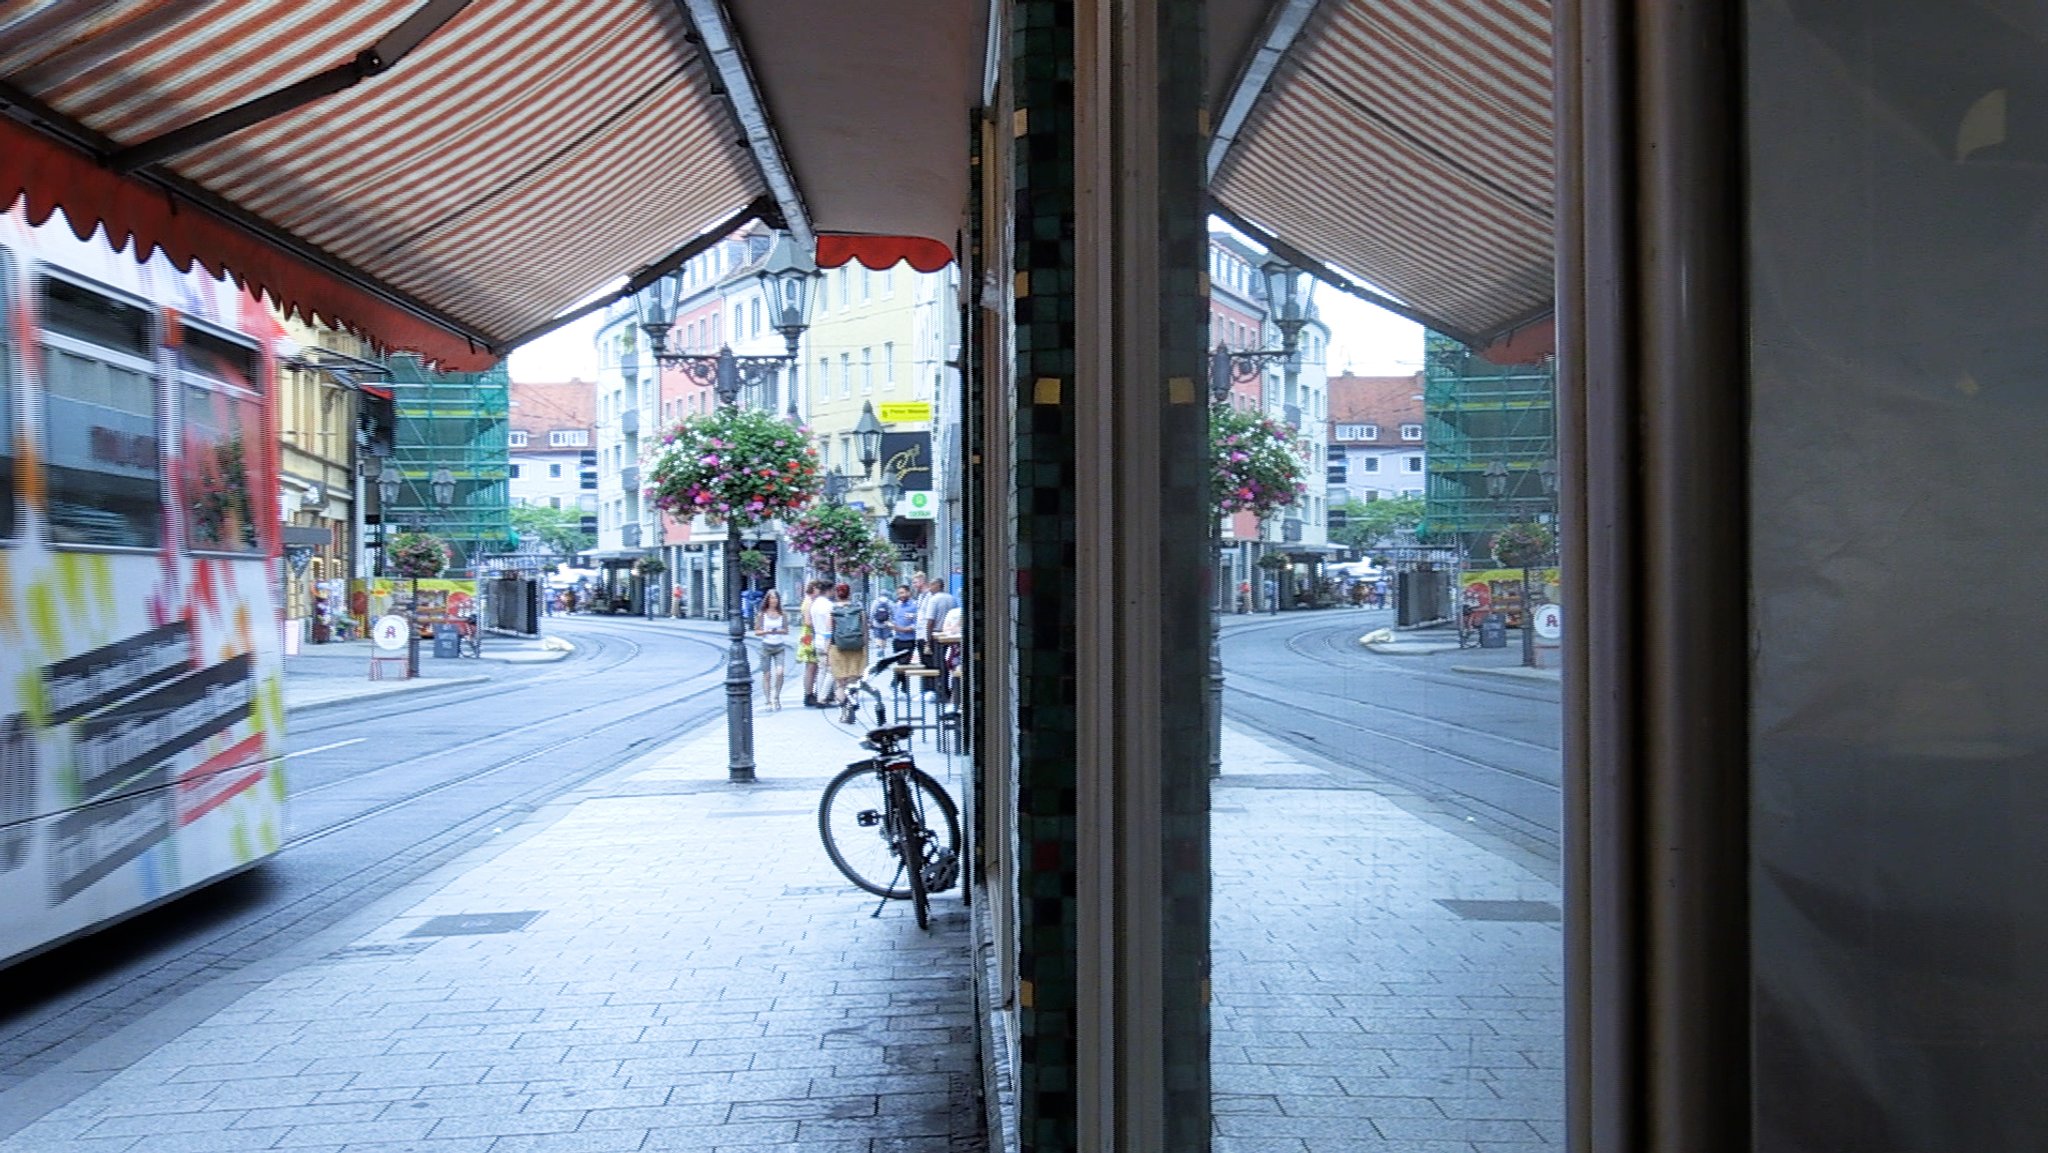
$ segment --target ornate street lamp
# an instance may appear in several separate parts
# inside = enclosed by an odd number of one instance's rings
[[[1315,281],[1304,271],[1296,268],[1277,256],[1270,256],[1261,266],[1271,318],[1282,334],[1284,349],[1291,353],[1297,344],[1299,333],[1307,322],[1307,308]]]
[[[1211,592],[1211,632],[1208,645],[1208,665],[1205,696],[1208,748],[1209,777],[1221,777],[1221,712],[1223,696],[1224,675],[1220,649],[1221,598],[1218,588],[1223,567],[1223,546],[1222,519],[1212,504],[1210,529],[1212,553]],[[1232,386],[1232,367],[1226,359],[1219,369],[1212,367],[1210,378],[1210,396],[1212,407],[1227,402]],[[1225,356],[1225,351],[1220,344],[1216,355]]]
[[[874,467],[879,460],[884,429],[875,412],[872,403],[864,401],[862,413],[854,428],[858,449],[858,454],[864,468],[864,476],[872,477]]]
[[[1284,372],[1283,397],[1295,393],[1300,330],[1307,324],[1307,306],[1315,283],[1308,273],[1273,255],[1260,266],[1270,318],[1280,332],[1283,341],[1279,349],[1232,350],[1220,341],[1210,357],[1209,386],[1212,405],[1226,402],[1236,384],[1263,379],[1263,366],[1277,361]],[[1212,527],[1211,628],[1207,693],[1210,776],[1221,776],[1221,721],[1223,670],[1220,652],[1220,617],[1223,595],[1216,586],[1215,575],[1221,571],[1222,535],[1220,516]],[[1266,399],[1261,388],[1260,411],[1266,412]],[[1271,607],[1277,610],[1277,598]]]
[[[767,300],[772,318],[771,326],[785,338],[788,357],[794,362],[797,355],[800,339],[810,322],[815,283],[820,275],[814,260],[798,246],[789,233],[778,233],[757,278],[763,297]]]
[[[756,278],[770,305],[775,329],[784,336],[788,352],[780,356],[736,356],[728,346],[714,355],[672,353],[666,345],[683,294],[680,271],[659,278],[634,295],[636,310],[652,356],[661,365],[678,369],[692,382],[712,386],[722,406],[737,406],[744,387],[773,385],[785,365],[791,370],[791,412],[794,408],[795,374],[800,337],[809,323],[813,281],[818,275],[815,263],[787,234],[779,234]],[[726,678],[729,759],[728,780],[739,784],[755,780],[751,718],[751,671],[746,651],[740,594],[740,534],[737,520],[728,517],[723,566],[729,645]]]
[[[375,479],[380,502],[380,539],[388,537],[392,523],[391,509],[398,501],[404,482],[403,474],[388,456]],[[415,679],[418,675],[418,654],[417,577],[410,580],[410,602],[407,606],[408,633],[407,676]],[[445,508],[453,503],[456,484],[453,473],[443,466],[430,475],[428,487],[434,506]],[[379,544],[379,575],[382,575],[386,545]],[[420,526],[415,518],[407,517],[407,531],[415,530]]]
[[[850,488],[850,480],[835,466],[826,475],[822,483],[822,495],[828,503],[836,505],[842,503],[844,497]]]

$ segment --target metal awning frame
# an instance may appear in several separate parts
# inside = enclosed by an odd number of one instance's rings
[[[472,0],[428,0],[401,23],[345,63],[197,121],[123,148],[106,159],[116,172],[128,173],[222,138],[352,87],[389,69],[460,13]]]

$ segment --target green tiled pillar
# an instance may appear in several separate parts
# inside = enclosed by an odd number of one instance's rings
[[[1075,491],[1075,243],[1074,98],[1075,5],[1059,0],[1019,0],[1011,6],[1013,254],[1015,279],[1013,484],[1015,712],[1018,1010],[1017,1130],[1024,1149],[1037,1153],[1076,1150],[1076,761],[1077,757]]]
[[[1011,267],[1015,297],[1010,525],[1013,553],[1018,1127],[1022,1147],[1035,1153],[1085,1149],[1205,1151],[1210,1142],[1208,979],[1209,833],[1203,663],[1208,545],[1206,441],[1206,222],[1203,179],[1204,4],[1169,0],[1014,1],[1010,9]]]
[[[1206,355],[1208,344],[1206,142],[1202,113],[1205,85],[1205,4],[1165,2],[1158,4],[1159,192],[1160,359],[1166,386],[1157,390],[1162,464],[1160,511],[1161,586],[1166,604],[1185,608],[1171,615],[1158,651],[1161,698],[1159,715],[1161,962],[1165,1150],[1198,1153],[1211,1147],[1209,944],[1211,879],[1206,671],[1207,635],[1216,617],[1205,609],[1213,586],[1207,438]]]

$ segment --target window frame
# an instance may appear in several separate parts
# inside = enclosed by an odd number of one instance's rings
[[[171,479],[164,444],[167,423],[165,377],[162,370],[163,320],[161,313],[144,298],[53,265],[38,263],[24,281],[24,294],[32,300],[35,314],[34,337],[39,350],[53,349],[141,373],[150,384],[157,513],[155,543],[140,545],[63,541],[56,538],[52,502],[47,498],[52,489],[53,440],[50,433],[52,391],[48,361],[44,358],[39,409],[42,442],[39,463],[45,499],[41,517],[45,542],[54,550],[135,554],[165,552],[171,545]],[[44,280],[54,280],[138,310],[144,318],[143,351],[137,352],[116,348],[50,328],[44,304]]]

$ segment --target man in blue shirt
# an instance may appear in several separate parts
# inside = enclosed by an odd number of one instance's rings
[[[896,599],[891,606],[892,645],[895,652],[901,653],[914,650],[916,646],[917,605],[911,587],[906,584],[899,585],[896,591]],[[900,683],[903,679],[900,673],[896,679]]]

